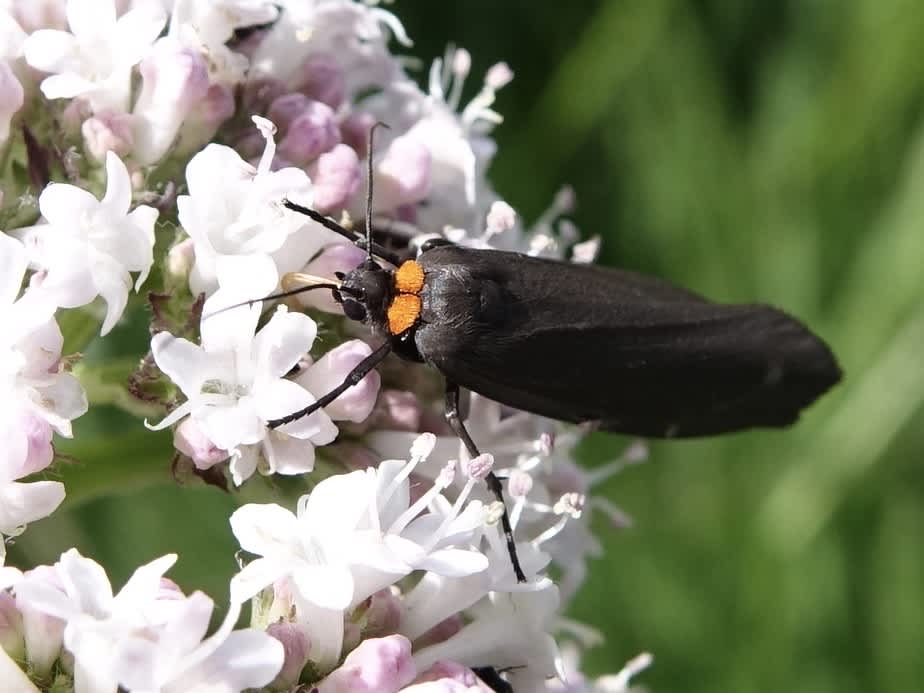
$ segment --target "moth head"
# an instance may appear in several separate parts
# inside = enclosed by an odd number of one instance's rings
[[[345,315],[353,320],[377,326],[384,325],[387,308],[391,297],[391,272],[386,270],[373,260],[368,260],[345,275],[338,273],[338,277],[341,281],[339,288],[334,291],[334,299],[341,303]]]

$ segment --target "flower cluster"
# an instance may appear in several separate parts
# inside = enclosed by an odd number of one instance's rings
[[[489,69],[473,99],[462,102],[472,58],[454,47],[433,63],[422,89],[392,48],[412,46],[397,17],[372,2],[341,0],[9,0],[0,7],[0,309],[7,325],[0,342],[4,409],[0,415],[0,685],[4,690],[147,691],[291,690],[307,683],[320,692],[489,690],[483,681],[498,676],[518,690],[624,690],[649,658],[635,658],[618,674],[590,682],[577,671],[580,647],[593,644],[587,629],[560,616],[601,547],[590,530],[591,510],[598,509],[618,528],[629,521],[619,509],[591,492],[598,481],[646,457],[642,443],[633,444],[611,463],[588,473],[574,463],[572,452],[582,432],[472,395],[467,426],[484,454],[472,458],[440,418],[436,373],[388,362],[332,401],[324,400],[375,347],[344,316],[328,290],[278,300],[293,272],[329,278],[360,265],[364,253],[348,240],[282,204],[287,199],[351,226],[367,212],[363,190],[374,183],[373,224],[389,230],[410,254],[432,231],[458,244],[592,263],[598,241],[583,241],[566,218],[574,196],[565,188],[530,229],[488,184],[486,172],[494,155],[495,95],[513,76],[503,62]],[[75,368],[88,341],[116,330],[124,314],[143,311],[142,286],[149,289],[151,348],[129,381],[111,385],[142,402],[148,428],[173,431],[173,465],[212,483],[239,487],[256,475],[304,477],[321,465],[323,474],[295,504],[243,504],[229,519],[241,550],[241,571],[231,579],[229,609],[216,631],[206,636],[214,602],[198,591],[187,595],[163,576],[177,558],[168,555],[141,567],[115,596],[103,568],[71,548],[52,567],[4,568],[5,539],[53,512],[65,498],[64,484],[41,476],[55,462],[54,435],[71,437],[71,421],[86,412],[89,402]],[[517,581],[499,523],[503,505],[487,493],[484,480],[492,471],[505,480],[506,501],[526,582]],[[63,310],[80,329],[63,335],[57,320]],[[251,605],[251,628],[233,630],[247,603]],[[276,426],[280,419],[318,403],[312,414]],[[376,122],[386,123],[370,152],[370,130]]]

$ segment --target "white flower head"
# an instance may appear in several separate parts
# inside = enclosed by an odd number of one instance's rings
[[[480,573],[488,567],[488,559],[475,548],[483,523],[482,504],[461,498],[453,505],[439,495],[445,485],[438,483],[411,502],[409,476],[421,459],[413,455],[410,461],[385,461],[376,469],[371,468],[325,479],[307,496],[301,498],[296,515],[276,505],[247,505],[235,512],[231,517],[232,528],[243,549],[261,556],[247,565],[232,581],[232,599],[244,601],[276,581],[291,580],[299,622],[307,622],[312,649],[311,659],[328,668],[338,661],[342,644],[343,612],[418,568],[435,574],[459,577]],[[418,446],[416,452],[429,452],[426,446]]]
[[[205,292],[210,294],[218,288],[217,267],[219,257],[231,255],[263,255],[273,257],[280,277],[287,272],[301,270],[310,258],[324,246],[335,240],[335,234],[282,206],[282,200],[288,198],[310,207],[312,200],[311,182],[303,170],[291,167],[273,171],[271,165],[275,154],[274,127],[267,119],[255,117],[255,122],[266,140],[266,148],[256,168],[243,160],[236,151],[226,146],[210,144],[192,158],[186,168],[186,179],[190,194],[178,197],[177,203],[180,223],[194,241],[195,263],[190,275],[190,286],[194,293]]]
[[[555,624],[559,602],[558,588],[548,580],[542,589],[524,592],[493,592],[465,613],[470,621],[457,633],[444,641],[427,646],[413,655],[419,671],[424,670],[441,660],[448,660],[471,666],[493,666],[499,669],[512,668],[511,676],[519,680],[513,684],[516,690],[538,690],[547,678],[558,673],[558,649],[549,631]]]
[[[109,108],[123,113],[129,110],[132,67],[142,60],[165,25],[166,15],[158,3],[143,3],[119,16],[115,0],[68,0],[66,10],[70,32],[51,29],[40,29],[27,37],[23,48],[26,60],[32,67],[53,74],[42,81],[41,88],[48,99],[82,97],[89,101],[94,110]]]
[[[125,309],[132,284],[130,272],[138,272],[134,285],[137,291],[146,279],[153,262],[154,227],[159,212],[151,206],[141,205],[130,211],[132,188],[127,168],[118,156],[110,151],[106,157],[107,191],[100,201],[87,191],[71,184],[51,183],[45,188],[39,199],[40,210],[47,223],[16,231],[25,242],[33,266],[41,271],[41,288],[58,306],[68,308],[86,305],[100,295],[106,302],[106,314],[100,333],[105,335],[113,328]]]
[[[393,34],[403,45],[410,45],[410,41],[397,18],[385,10],[367,3],[348,0],[319,0],[312,2],[297,0],[284,0],[281,16],[261,42],[251,62],[251,69],[256,76],[267,76],[290,84],[298,81],[298,69],[310,56],[321,54],[335,56],[346,77],[346,91],[351,96],[364,89],[388,84],[403,73],[400,63],[388,50],[388,42]]]
[[[300,410],[316,400],[310,391],[285,376],[305,357],[316,336],[317,326],[312,319],[302,313],[290,313],[280,306],[266,325],[255,333],[261,304],[219,312],[225,307],[267,294],[276,287],[277,277],[273,263],[267,256],[223,257],[219,263],[219,279],[224,286],[205,303],[200,346],[162,331],[153,337],[151,349],[158,367],[174,381],[188,400],[153,428],[158,429],[171,425],[188,415],[197,423],[202,432],[216,447],[230,452],[232,478],[237,485],[254,473],[260,460],[265,461],[268,473],[296,474],[311,471],[314,460],[314,446],[330,443],[337,436],[337,429],[328,414],[321,410],[271,431],[266,422]]]
[[[4,402],[0,416],[0,535],[16,535],[28,523],[46,516],[55,510],[64,498],[64,486],[58,481],[19,482],[15,480],[46,468],[54,457],[51,442],[53,432],[70,437],[71,421],[87,411],[87,399],[79,382],[62,368],[60,361],[63,338],[53,316],[55,306],[42,291],[33,289],[17,299],[26,269],[26,251],[20,242],[0,233],[0,320],[6,327],[0,337],[0,401]]]
[[[203,640],[214,604],[206,595],[196,592],[186,598],[175,589],[163,589],[162,574],[176,562],[176,555],[167,555],[139,568],[115,596],[103,567],[72,549],[64,553],[53,569],[28,573],[14,585],[18,607],[50,616],[64,624],[63,645],[74,657],[75,690],[115,690],[118,684],[127,689],[178,693],[188,691],[236,691],[268,684],[281,668],[283,658],[282,645],[267,634],[250,630],[231,632],[241,610],[233,603],[217,632]]]
[[[139,631],[161,624],[168,613],[158,601],[163,573],[176,561],[176,555],[167,555],[137,569],[120,591],[114,595],[104,568],[72,549],[63,554],[52,571],[35,571],[27,574],[15,586],[17,603],[60,620],[65,624],[63,636],[65,646],[75,657],[75,687],[80,691],[85,685],[88,690],[116,690],[118,663],[130,655],[136,637],[144,634]]]

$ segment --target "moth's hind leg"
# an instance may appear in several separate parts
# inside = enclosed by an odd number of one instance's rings
[[[480,454],[477,447],[468,432],[460,415],[460,389],[458,385],[447,380],[446,385],[445,410],[445,418],[452,429],[464,444],[470,457],[474,458]],[[509,516],[503,496],[503,488],[500,480],[491,470],[485,480],[489,489],[501,504],[503,508],[501,521],[514,573],[518,581],[524,584],[527,580],[522,570],[516,550],[515,542]]]

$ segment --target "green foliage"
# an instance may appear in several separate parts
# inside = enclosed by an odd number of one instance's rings
[[[473,81],[493,62],[507,60],[518,76],[500,95],[498,110],[505,114],[493,178],[502,195],[529,218],[538,215],[561,183],[573,184],[580,204],[574,219],[586,234],[602,234],[606,263],[655,273],[721,300],[773,302],[800,317],[831,342],[845,369],[846,381],[788,432],[743,434],[722,440],[654,444],[650,461],[610,480],[602,491],[636,518],[634,529],[596,527],[607,548],[572,608],[572,616],[602,629],[607,639],[585,662],[591,671],[612,671],[643,648],[657,655],[644,680],[654,691],[785,691],[807,693],[916,690],[924,676],[924,556],[924,477],[921,473],[924,321],[924,15],[917,0],[798,1],[688,0],[436,3],[404,0],[395,6],[423,59],[441,54],[448,39],[468,48],[474,57]],[[75,442],[62,450],[82,461],[59,469],[68,489],[68,509],[34,526],[12,553],[17,562],[50,561],[71,544],[106,564],[118,585],[137,564],[172,550],[182,557],[172,576],[187,589],[204,588],[220,603],[235,567],[227,515],[242,499],[211,488],[177,486],[169,473],[169,435],[144,432],[138,420],[98,409],[75,423]],[[116,334],[130,350],[88,356],[84,365],[100,377],[95,396],[106,402],[108,375],[126,365],[117,359],[145,340],[141,324]],[[588,464],[607,459],[624,441],[600,435],[583,446]],[[119,497],[104,497],[127,464],[140,487]]]

